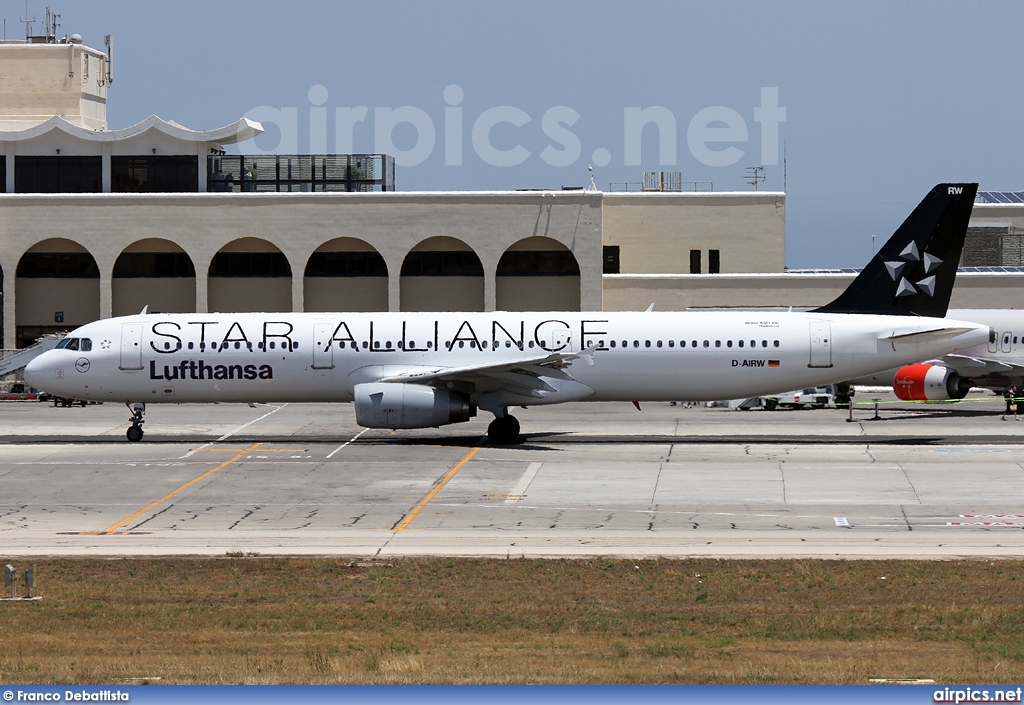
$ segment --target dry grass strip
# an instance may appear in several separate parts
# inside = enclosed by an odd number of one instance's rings
[[[41,603],[0,603],[0,681],[8,683],[65,684],[116,683],[124,679],[159,677],[162,683],[573,683],[865,683],[871,678],[932,678],[940,682],[1024,683],[1024,562],[613,560],[529,560],[413,559],[359,563],[345,559],[284,559],[227,557],[218,559],[36,560]]]

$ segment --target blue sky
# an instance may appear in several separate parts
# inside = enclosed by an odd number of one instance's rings
[[[979,181],[985,190],[1024,189],[1020,77],[1024,61],[1019,32],[1024,23],[1024,4],[1013,2],[576,2],[297,2],[70,0],[51,7],[62,15],[60,33],[80,33],[87,44],[101,49],[107,32],[115,37],[115,79],[107,101],[110,127],[127,127],[153,113],[195,129],[217,128],[248,114],[267,116],[268,133],[242,152],[277,150],[291,142],[301,154],[321,145],[335,153],[350,134],[353,150],[366,153],[391,144],[405,163],[395,171],[399,190],[456,190],[550,188],[589,183],[587,164],[594,164],[596,185],[640,180],[644,171],[682,171],[684,181],[711,181],[715,191],[746,190],[745,167],[765,164],[765,189],[783,190],[782,146],[787,157],[787,266],[794,267],[860,266],[870,257],[872,233],[880,245],[928,190],[939,181]],[[0,0],[8,38],[23,36],[24,0]],[[28,13],[42,19],[45,4],[31,0]],[[775,165],[771,141],[777,137],[779,148]]]

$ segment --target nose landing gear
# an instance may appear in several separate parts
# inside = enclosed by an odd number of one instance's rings
[[[142,427],[144,422],[145,410],[145,403],[126,403],[126,405],[132,413],[130,420],[131,426],[127,429],[126,436],[128,441],[133,442],[139,442],[143,437],[144,433]]]

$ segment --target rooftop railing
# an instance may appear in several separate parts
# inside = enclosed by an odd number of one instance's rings
[[[394,158],[387,155],[286,155],[269,154],[256,156],[242,155],[210,155],[208,159],[207,192],[361,192],[394,191]]]

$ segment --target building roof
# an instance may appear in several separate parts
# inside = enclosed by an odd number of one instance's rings
[[[251,139],[265,131],[260,123],[244,118],[225,126],[211,130],[199,131],[186,128],[172,121],[167,121],[153,115],[130,127],[116,130],[99,131],[82,127],[57,116],[40,123],[30,123],[26,121],[12,120],[0,121],[0,142],[30,140],[55,130],[59,130],[73,137],[85,140],[99,142],[112,142],[138,136],[152,129],[177,139],[192,142],[212,142],[220,144],[231,144]]]

